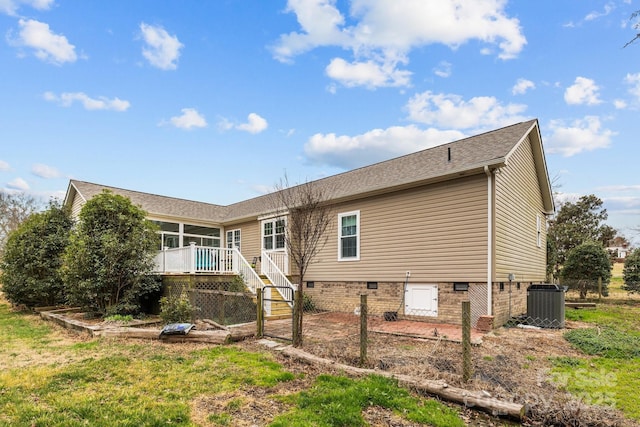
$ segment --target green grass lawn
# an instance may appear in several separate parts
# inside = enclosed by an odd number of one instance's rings
[[[264,422],[276,426],[302,425],[321,426],[366,425],[361,412],[372,405],[387,409],[403,419],[436,426],[464,426],[458,412],[432,400],[414,396],[393,381],[375,376],[357,380],[326,375],[304,381],[306,375],[290,373],[268,353],[247,351],[235,346],[201,346],[106,339],[90,339],[70,334],[44,322],[36,316],[12,313],[7,304],[0,299],[0,367],[0,426],[159,426],[234,425],[234,417],[257,402],[252,396],[267,396],[282,407],[279,412]],[[203,406],[197,418],[193,412],[199,402],[214,402],[221,396],[236,396],[221,405]],[[287,390],[303,380],[302,389]]]
[[[555,366],[551,374],[555,382],[588,403],[613,406],[623,411],[628,417],[640,421],[640,402],[637,398],[637,392],[640,388],[640,303],[632,301],[615,301],[611,303],[604,300],[594,309],[583,309],[577,310],[567,309],[566,314],[567,319],[589,323],[590,327],[585,329],[573,329],[565,334],[565,338],[586,355],[582,358],[574,359],[564,357],[553,360]]]

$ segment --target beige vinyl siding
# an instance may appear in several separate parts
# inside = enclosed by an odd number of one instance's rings
[[[411,282],[434,283],[452,281],[477,281],[486,279],[487,231],[487,179],[485,175],[477,175],[446,182],[350,202],[336,206],[329,239],[326,246],[307,271],[306,280],[331,281],[404,281],[406,272],[411,271]],[[360,211],[360,261],[338,261],[338,236],[337,221],[339,213]]]
[[[507,281],[509,273],[514,273],[517,281],[541,281],[545,279],[546,259],[546,225],[543,204],[530,141],[528,136],[509,158],[507,167],[500,169],[495,178],[496,183],[495,220],[496,233],[495,246],[495,281]],[[540,216],[541,246],[537,245],[537,216]]]
[[[85,202],[84,201],[77,191],[73,191],[73,199],[71,207],[71,214],[72,218],[77,219],[79,218],[79,215],[82,208]]]
[[[251,263],[254,257],[260,256],[261,250],[261,238],[260,221],[256,220],[245,222],[231,226],[227,226],[226,231],[236,229],[241,229],[241,252],[247,261]]]

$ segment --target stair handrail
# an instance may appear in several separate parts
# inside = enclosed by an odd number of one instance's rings
[[[242,279],[247,287],[253,294],[257,294],[258,290],[262,288],[263,284],[262,280],[258,274],[239,251],[238,248],[233,248],[233,264],[235,267],[236,272]]]
[[[293,299],[294,291],[297,290],[296,285],[292,284],[287,277],[269,255],[267,251],[264,250],[261,252],[262,256],[262,272],[271,282],[275,287],[275,289],[279,292],[290,307],[293,308]],[[290,293],[290,295],[285,295],[285,293]]]

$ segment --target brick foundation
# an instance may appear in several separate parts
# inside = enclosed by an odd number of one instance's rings
[[[499,282],[494,282],[492,290],[492,314],[494,317],[494,324],[496,328],[503,325],[511,318],[526,313],[527,307],[527,289],[531,282],[502,282],[502,287]]]
[[[399,317],[414,320],[429,322],[445,323],[461,325],[461,303],[469,300],[468,291],[453,291],[453,283],[437,283],[438,289],[438,316],[432,316],[404,315],[404,282],[377,282],[377,289],[369,289],[366,282],[344,282],[334,281],[328,282],[313,281],[313,287],[308,287],[307,283],[303,284],[305,294],[309,296],[318,309],[323,310],[353,313],[359,309],[360,301],[360,295],[364,294],[368,295],[369,314],[383,316],[385,312],[398,312]],[[470,284],[470,286],[486,286],[486,284]]]

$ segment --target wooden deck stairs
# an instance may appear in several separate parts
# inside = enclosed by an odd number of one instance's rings
[[[265,320],[275,320],[291,318],[292,316],[292,309],[289,305],[284,299],[280,292],[276,289],[271,288],[271,313],[269,316],[265,316]],[[267,286],[273,285],[267,277],[261,276],[263,283]]]

